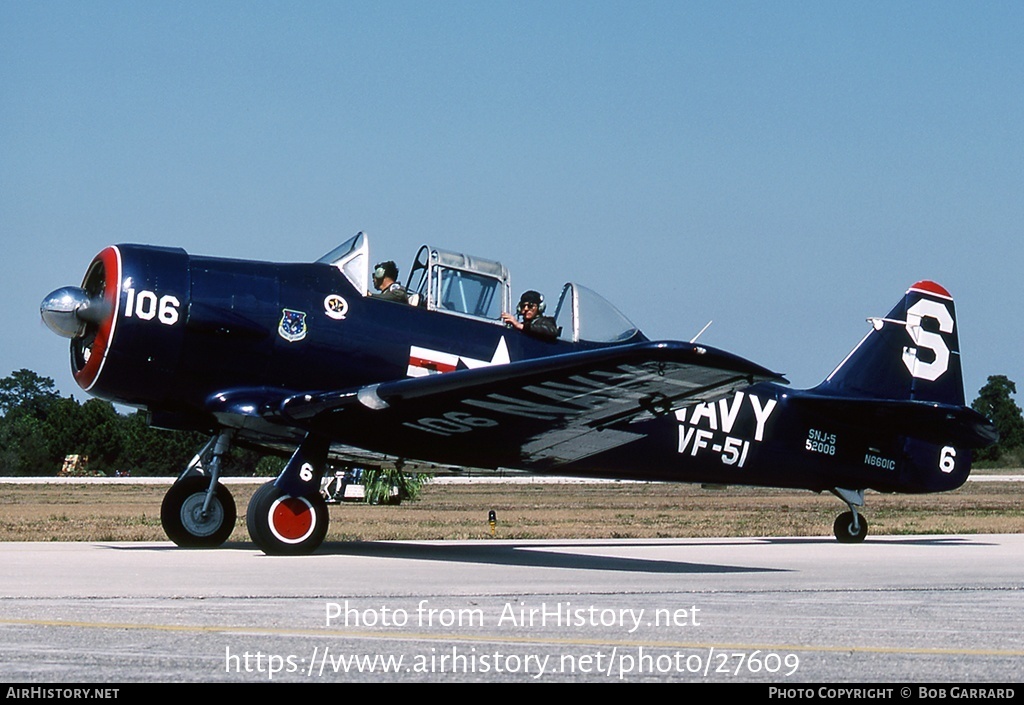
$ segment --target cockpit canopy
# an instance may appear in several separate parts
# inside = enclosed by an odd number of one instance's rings
[[[506,267],[498,262],[443,250],[423,244],[418,252],[408,279],[407,290],[412,294],[416,294],[429,310],[435,310],[498,322],[502,313],[512,309],[510,276]]]
[[[514,308],[509,270],[499,262],[423,245],[416,254],[406,285],[411,303],[431,311],[470,318],[500,325],[502,312],[512,313]],[[587,287],[568,282],[563,288],[554,316],[561,329],[561,339],[571,342],[621,343],[644,339],[638,328],[605,299]],[[367,236],[362,231],[316,261],[338,268],[363,296],[369,295],[369,249]]]

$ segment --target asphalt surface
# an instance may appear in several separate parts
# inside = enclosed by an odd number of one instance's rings
[[[182,550],[168,543],[0,543],[0,681],[11,683],[262,682],[634,682],[883,683],[908,686],[917,683],[983,684],[1019,682],[1023,643],[1024,535],[871,537],[857,546],[822,538],[327,543],[311,557],[267,557],[249,544],[230,544],[218,550]]]

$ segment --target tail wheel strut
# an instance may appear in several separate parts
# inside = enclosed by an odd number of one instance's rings
[[[865,518],[858,513],[857,507],[864,507],[864,490],[850,490],[842,488],[834,488],[831,492],[848,505],[850,511],[840,514],[836,519],[833,526],[834,535],[840,543],[858,543],[863,542],[868,532],[868,524]]]

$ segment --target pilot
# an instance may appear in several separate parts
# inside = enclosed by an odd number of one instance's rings
[[[373,279],[374,287],[379,291],[373,297],[400,303],[408,303],[409,299],[407,291],[397,280],[399,271],[394,261],[386,261],[375,265],[373,272]]]
[[[561,330],[555,323],[554,318],[542,315],[545,309],[544,297],[538,292],[531,289],[522,294],[517,308],[518,318],[503,312],[501,318],[506,324],[539,339],[553,341],[558,338]]]

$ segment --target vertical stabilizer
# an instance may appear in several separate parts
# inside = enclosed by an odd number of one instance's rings
[[[886,317],[868,319],[873,328],[861,342],[815,391],[822,394],[852,397],[936,402],[962,406],[965,402],[958,335],[953,298],[942,286],[930,281],[920,281],[913,285]]]

